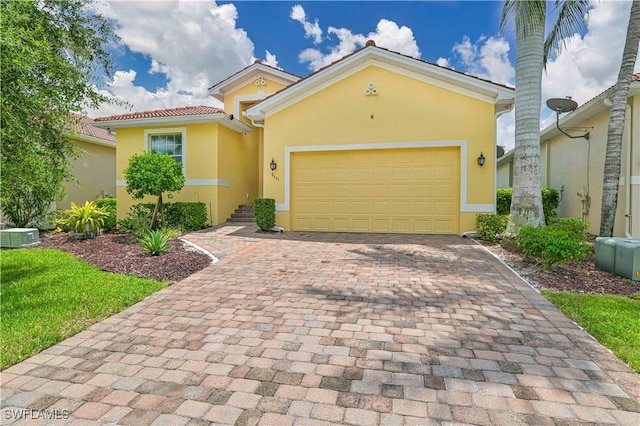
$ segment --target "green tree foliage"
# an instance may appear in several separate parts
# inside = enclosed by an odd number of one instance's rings
[[[149,195],[158,197],[155,210],[150,225],[153,230],[155,226],[159,212],[162,207],[162,197],[163,193],[168,192],[168,197],[172,197],[171,193],[182,189],[185,183],[185,178],[182,172],[182,165],[174,160],[174,158],[166,154],[146,152],[146,153],[133,155],[129,160],[129,165],[124,171],[125,178],[127,182],[127,192],[135,199],[141,199]]]
[[[0,199],[3,211],[15,225],[22,226],[45,215],[50,204],[58,198],[61,181],[71,179],[70,161],[81,153],[68,138],[75,119],[68,112],[80,112],[84,108],[97,106],[107,100],[97,90],[97,79],[110,74],[112,70],[110,53],[106,49],[117,40],[108,21],[90,10],[90,0],[0,1],[0,38],[2,50],[0,77],[2,88],[0,103],[2,179],[0,186]]]

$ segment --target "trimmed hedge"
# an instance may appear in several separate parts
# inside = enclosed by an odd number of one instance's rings
[[[190,232],[206,228],[208,225],[208,220],[206,204],[201,202],[177,202],[173,203],[163,203],[159,218],[157,225],[158,228],[166,228],[177,229],[183,232]],[[149,228],[155,205],[154,203],[139,203],[132,206],[126,218],[119,222],[119,227],[129,231],[144,233]]]
[[[544,215],[546,223],[549,223],[551,218],[556,217],[556,213],[555,211],[559,205],[559,193],[556,189],[550,188],[542,188],[541,191]],[[510,214],[510,210],[512,198],[513,190],[512,188],[499,188],[496,193],[497,211],[498,215]]]
[[[267,198],[255,198],[254,201],[254,212],[256,223],[262,231],[267,231],[275,226],[275,199]]]
[[[508,214],[476,214],[476,230],[481,240],[492,241],[497,241],[506,229],[509,218]]]
[[[117,206],[115,198],[105,197],[95,199],[95,203],[98,208],[104,208],[108,215],[108,216],[104,218],[103,230],[108,232],[112,231],[116,229],[117,221],[116,215],[117,211]]]

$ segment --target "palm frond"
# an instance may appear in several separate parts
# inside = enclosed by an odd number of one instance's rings
[[[515,24],[516,36],[522,38],[526,38],[537,29],[545,25],[546,11],[546,2],[543,0],[505,0],[502,11],[501,18],[500,28],[503,33],[508,28]]]
[[[558,10],[558,15],[545,41],[544,48],[544,61],[545,67],[549,58],[558,55],[562,48],[566,47],[567,39],[584,28],[589,13],[592,7],[592,0],[556,0],[556,5],[554,10]]]

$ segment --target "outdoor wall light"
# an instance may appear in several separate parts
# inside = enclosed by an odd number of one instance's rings
[[[277,164],[273,158],[272,159],[270,163],[269,162],[270,168],[273,172],[274,171],[277,169]]]
[[[483,152],[482,151],[480,155],[477,159],[477,164],[481,167],[485,164],[486,158],[483,154]]]

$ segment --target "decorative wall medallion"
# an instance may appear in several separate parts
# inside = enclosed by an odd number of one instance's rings
[[[369,82],[364,92],[366,96],[374,95],[374,96],[378,94],[378,91],[373,82]]]
[[[262,86],[266,85],[266,80],[262,77],[264,76],[259,76],[255,81],[255,85],[258,86]]]

